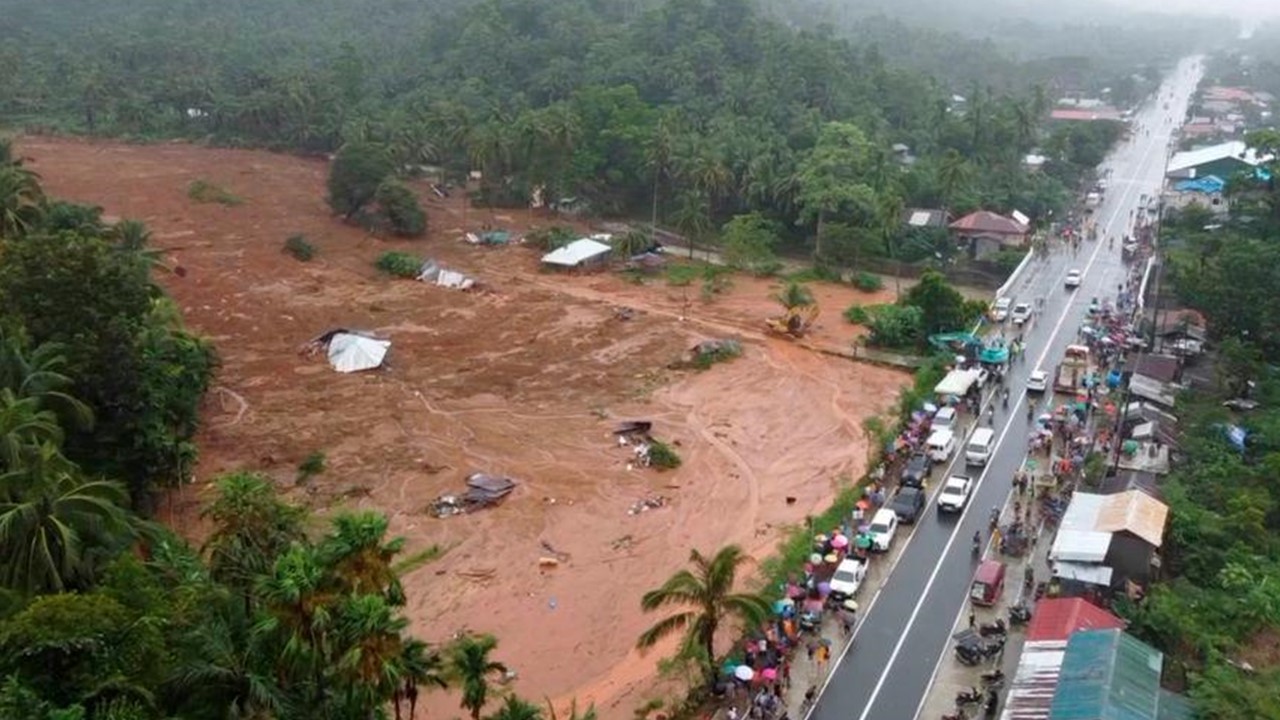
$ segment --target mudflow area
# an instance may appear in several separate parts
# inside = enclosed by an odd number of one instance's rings
[[[861,474],[868,454],[861,420],[889,408],[908,376],[817,352],[812,347],[847,348],[857,332],[839,316],[850,303],[887,300],[842,287],[815,288],[824,315],[804,345],[763,335],[764,319],[776,313],[773,281],[742,278],[710,302],[659,277],[638,285],[612,274],[569,275],[540,272],[537,252],[524,246],[476,247],[460,238],[487,225],[520,231],[547,218],[471,209],[417,187],[433,227],[427,240],[383,241],[333,220],[323,200],[327,162],[262,152],[209,149],[180,144],[140,146],[33,137],[18,145],[53,196],[104,207],[107,217],[144,220],[172,273],[160,274],[192,329],[213,339],[223,363],[205,407],[195,483],[169,504],[169,521],[198,538],[198,510],[210,478],[232,469],[269,472],[291,496],[325,514],[349,507],[386,511],[411,554],[437,544],[445,552],[404,577],[415,634],[442,643],[464,628],[498,636],[498,656],[518,674],[515,686],[524,697],[595,703],[606,720],[629,717],[633,708],[663,692],[656,667],[670,645],[642,655],[632,649],[636,638],[656,617],[639,612],[639,597],[684,564],[691,548],[709,551],[739,542],[759,558],[770,553],[783,528],[822,508],[833,495],[838,477]],[[384,369],[347,375],[334,372],[323,356],[299,352],[308,340],[335,327],[373,331],[393,342]],[[390,248],[413,252],[477,278],[484,289],[465,292],[379,275],[372,262]],[[429,511],[434,498],[463,490],[465,477],[476,470],[511,478],[519,485],[501,506],[441,519]],[[656,436],[675,445],[685,464],[670,472],[630,467],[632,452],[611,434],[619,420],[652,420]],[[739,337],[744,355],[703,372],[667,367],[697,340]],[[239,205],[201,204],[187,197],[187,187],[196,179],[212,183],[243,199]],[[296,467],[313,450],[327,455],[327,470],[305,487],[295,487]],[[305,264],[281,252],[286,237],[302,232],[320,251]],[[432,693],[432,709],[456,715],[456,696]]]

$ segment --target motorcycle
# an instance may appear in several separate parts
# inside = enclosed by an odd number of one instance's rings
[[[1001,669],[998,668],[993,670],[982,673],[980,677],[984,685],[994,685],[1003,683],[1005,676]]]
[[[977,704],[983,701],[985,693],[976,687],[972,687],[969,689],[958,692],[955,697],[955,703],[957,707],[968,705]]]
[[[957,708],[956,713],[945,714],[941,716],[941,720],[968,720],[968,716],[962,708]]]
[[[1005,638],[1001,637],[993,640],[982,642],[958,644],[955,648],[956,659],[968,666],[975,666],[984,660],[994,657],[1002,650],[1005,644]]]
[[[1011,625],[1022,625],[1027,623],[1031,619],[1032,613],[1031,609],[1024,604],[1020,603],[1009,607],[1009,621]]]
[[[821,612],[813,610],[805,610],[798,615],[798,623],[799,627],[802,632],[819,632],[822,622],[822,616]]]
[[[992,623],[981,623],[978,629],[979,635],[983,637],[1000,636],[1006,635],[1007,629],[1005,622],[1003,618],[998,618]]]

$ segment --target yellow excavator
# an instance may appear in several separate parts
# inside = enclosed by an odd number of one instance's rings
[[[782,316],[766,319],[766,325],[770,331],[791,338],[802,338],[812,326],[819,314],[819,305],[815,304],[800,305],[789,308]]]

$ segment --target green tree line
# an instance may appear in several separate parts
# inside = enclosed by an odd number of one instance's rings
[[[523,206],[538,188],[547,201],[570,197],[588,200],[597,212],[651,216],[701,240],[735,216],[755,212],[776,225],[784,242],[847,266],[865,253],[893,254],[883,229],[900,206],[1018,209],[1039,220],[1064,202],[1066,175],[1024,172],[1020,159],[1043,140],[1040,127],[1050,101],[1048,91],[1027,86],[1005,93],[980,84],[964,89],[966,103],[953,107],[952,91],[924,72],[889,64],[879,49],[821,32],[798,31],[761,12],[748,0],[674,0],[600,3],[587,0],[481,0],[470,3],[320,0],[211,4],[189,0],[72,0],[73,8],[14,2],[1,35],[24,50],[0,56],[0,117],[13,124],[136,137],[178,137],[324,153],[355,143],[382,146],[397,173],[434,165],[455,179],[480,171],[477,203]],[[894,144],[905,144],[915,164],[905,165]]]

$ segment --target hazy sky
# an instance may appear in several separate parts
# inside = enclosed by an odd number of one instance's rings
[[[1223,14],[1251,18],[1270,16],[1280,16],[1280,0],[1192,0],[1109,0],[1113,5],[1134,9],[1167,12],[1184,12]]]

